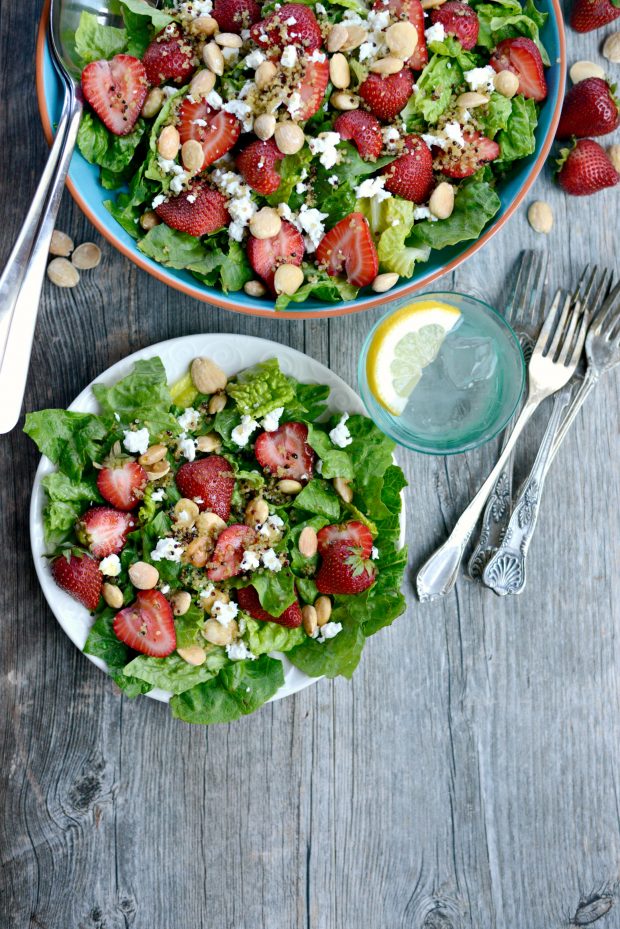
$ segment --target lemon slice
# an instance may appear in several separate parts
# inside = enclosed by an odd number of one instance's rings
[[[430,300],[425,300],[406,306],[390,316],[377,328],[369,348],[366,363],[366,371],[369,388],[379,403],[392,414],[398,416],[402,413],[412,392],[421,378],[423,369],[435,359],[447,334],[456,324],[461,316],[460,310],[448,304]]]

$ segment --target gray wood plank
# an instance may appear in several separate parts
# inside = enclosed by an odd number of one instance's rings
[[[617,377],[609,377],[579,418],[550,475],[524,596],[505,602],[463,580],[444,603],[420,606],[413,595],[413,570],[445,535],[493,462],[498,443],[450,460],[399,453],[411,484],[407,496],[408,539],[411,551],[407,615],[371,641],[353,681],[325,682],[233,725],[201,730],[170,720],[164,707],[145,699],[127,701],[67,640],[44,603],[31,563],[27,524],[28,493],[38,458],[31,444],[19,431],[2,438],[0,607],[4,635],[0,663],[2,785],[0,922],[12,929],[181,929],[198,927],[322,929],[440,929],[559,929],[574,921],[616,927],[620,850],[618,790],[620,697],[618,679],[620,543],[617,530],[620,493]],[[44,289],[26,407],[64,406],[101,370],[141,346],[178,335],[208,331],[247,333],[286,342],[327,363],[355,387],[358,349],[380,311],[328,321],[255,320],[196,303],[154,281],[103,243],[104,263],[73,292]],[[552,286],[575,281],[584,262],[593,259],[617,267],[618,190],[584,200],[564,198],[546,169],[526,202],[541,196],[552,204],[557,222],[547,243],[528,228],[523,207],[483,251],[435,287],[475,290],[500,307],[506,295],[506,275],[521,247],[550,245]],[[7,256],[46,156],[30,85],[38,2],[0,6],[0,104],[6,139],[0,150],[1,262]],[[99,238],[67,197],[58,223],[79,241]],[[592,57],[609,29],[589,36],[569,35],[570,59]],[[530,463],[545,423],[541,415],[529,432],[517,461],[521,471]]]

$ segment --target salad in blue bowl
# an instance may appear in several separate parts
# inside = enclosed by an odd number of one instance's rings
[[[176,0],[159,10],[142,0],[118,0],[124,26],[106,26],[84,11],[74,38],[83,65],[82,88],[86,103],[70,178],[74,192],[97,226],[133,259],[181,289],[209,301],[248,312],[337,313],[366,308],[426,283],[470,254],[512,211],[539,170],[552,138],[563,82],[563,41],[558,10],[540,10],[533,1],[429,0],[336,0],[326,3],[259,3],[255,0]],[[52,65],[42,45],[39,75],[44,121],[56,112],[59,103]]]

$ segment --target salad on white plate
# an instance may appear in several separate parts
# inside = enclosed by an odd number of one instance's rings
[[[477,238],[501,206],[495,187],[517,162],[534,152],[539,109],[548,94],[544,68],[550,63],[539,32],[547,17],[529,0],[347,0],[285,4],[252,0],[175,0],[158,9],[141,0],[119,0],[124,28],[102,26],[95,16],[84,11],[74,41],[83,61],[82,88],[88,105],[80,127],[77,145],[86,160],[101,167],[101,185],[112,192],[106,206],[146,256],[170,268],[185,269],[206,285],[275,299],[276,309],[310,298],[326,302],[353,299],[361,287],[386,292],[435,250]]]
[[[41,479],[47,497],[42,518],[51,574],[59,587],[79,601],[94,617],[83,651],[104,661],[116,684],[130,697],[157,689],[169,692],[172,715],[194,723],[228,722],[252,712],[275,695],[284,683],[283,658],[309,677],[352,676],[367,638],[404,612],[402,585],[407,553],[400,543],[402,471],[393,461],[393,443],[366,417],[344,412],[327,415],[328,386],[301,383],[282,372],[276,358],[262,361],[230,378],[208,357],[195,357],[187,374],[170,387],[160,357],[137,359],[131,372],[117,383],[93,385],[99,412],[47,410],[27,415],[25,430],[56,468]]]

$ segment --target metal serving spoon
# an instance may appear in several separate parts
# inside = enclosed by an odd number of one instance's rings
[[[30,208],[0,279],[0,433],[6,433],[14,427],[19,417],[25,388],[40,296],[48,258],[50,243],[69,165],[75,145],[83,104],[80,83],[82,64],[74,46],[74,38],[81,14],[85,11],[95,14],[102,25],[122,25],[121,17],[111,12],[107,1],[100,3],[94,0],[50,0],[49,40],[54,63],[64,85],[64,99],[55,139]]]

